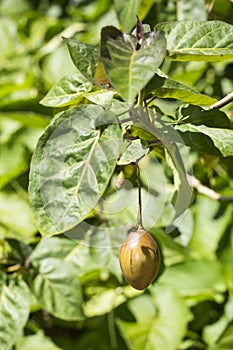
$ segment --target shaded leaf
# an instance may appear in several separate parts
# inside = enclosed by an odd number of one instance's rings
[[[167,58],[180,61],[188,61],[193,60],[202,61],[219,61],[231,59],[233,58],[233,43],[232,39],[233,33],[233,25],[219,21],[198,21],[188,20],[186,21],[163,23],[156,25],[155,30],[161,31],[165,36],[167,40]]]
[[[66,43],[71,56],[72,60],[74,64],[81,74],[85,77],[90,81],[92,82],[94,77],[94,76],[97,66],[99,51],[99,49],[93,46],[88,44],[82,43],[74,39],[63,38]]]
[[[106,73],[111,83],[117,90],[124,100],[131,104],[133,103],[136,96],[139,92],[148,82],[153,76],[164,58],[166,49],[166,41],[163,35],[157,32],[152,32],[144,34],[141,47],[137,51],[137,39],[132,35],[124,34],[113,26],[103,27],[101,34],[101,58]]]
[[[39,102],[45,106],[58,107],[63,107],[71,104],[75,102],[80,98],[82,98],[83,93],[91,90],[92,86],[91,82],[89,81],[80,74],[75,74],[71,75],[66,75],[52,87],[44,98]]]
[[[175,128],[179,130],[183,133],[188,133],[188,138],[190,139],[189,146],[195,145],[195,134],[203,134],[203,136],[197,139],[201,141],[196,141],[196,143],[199,143],[199,146],[202,146],[204,152],[208,154],[208,147],[212,148],[208,141],[204,142],[207,140],[203,138],[204,135],[207,136],[217,149],[224,157],[233,155],[233,130],[220,128],[208,127],[204,125],[184,124],[179,126]]]
[[[167,268],[159,279],[159,283],[167,287],[171,288],[175,288],[183,297],[190,298],[193,302],[197,302],[208,299],[215,299],[218,301],[222,301],[222,294],[226,288],[224,280],[223,269],[222,265],[216,260],[212,261],[200,260],[195,261],[189,261],[174,265]]]
[[[211,347],[215,348],[215,344],[216,345],[216,349],[218,349],[218,342],[221,337],[228,326],[233,320],[233,300],[229,299],[225,305],[224,308],[224,312],[222,316],[214,323],[210,325],[205,326],[204,330],[203,331],[203,338],[206,343]],[[220,340],[220,344],[225,341],[224,340],[224,336],[223,339]],[[233,345],[233,335],[231,339]]]
[[[195,209],[195,223],[193,235],[191,240],[190,245],[194,252],[195,256],[211,260],[216,258],[215,253],[218,247],[219,242],[226,229],[227,225],[232,221],[232,213],[230,209],[225,211],[220,217],[218,214],[220,207],[219,203],[215,200],[202,196],[198,196],[196,200]]]
[[[49,337],[45,336],[42,331],[40,331],[36,333],[36,334],[23,337],[17,344],[16,349],[17,350],[42,350],[40,349],[47,350],[61,350],[61,348],[54,344]]]
[[[4,284],[1,288],[0,293],[0,340],[1,348],[5,350],[10,350],[14,344],[21,334],[26,323],[29,315],[29,290],[25,282],[23,281],[10,280],[9,285]]]
[[[67,231],[83,220],[95,206],[102,195],[106,187],[114,169],[120,152],[122,140],[122,133],[116,117],[112,112],[108,112],[99,106],[93,105],[81,105],[73,109],[66,111],[58,115],[52,122],[40,139],[33,157],[31,166],[29,192],[31,200],[32,208],[36,222],[42,234],[49,235]]]
[[[79,320],[83,318],[82,309],[82,293],[80,284],[78,280],[76,272],[70,264],[66,264],[55,258],[45,257],[39,262],[38,272],[33,280],[32,289],[42,308],[57,317],[66,320]],[[40,246],[39,244],[35,250],[40,250]],[[31,261],[33,265],[33,256]],[[38,259],[36,264],[38,266]]]
[[[134,140],[136,141],[129,142],[125,142],[125,149],[117,163],[119,165],[124,165],[137,162],[138,160],[144,156],[149,152],[149,148],[147,147],[142,144],[141,140]]]
[[[183,300],[181,299],[173,288],[162,287],[155,286],[151,288],[152,294],[152,298],[145,294],[128,302],[128,307],[136,319],[136,322],[129,322],[118,319],[117,323],[124,338],[125,338],[131,349],[144,350],[150,350],[148,349],[159,350],[163,349],[170,350],[176,350],[178,347],[185,333],[187,324],[189,319],[189,312]]]
[[[180,215],[184,213],[189,206],[191,201],[192,195],[192,189],[187,179],[187,169],[191,166],[189,154],[184,144],[182,139],[173,127],[172,127],[167,123],[165,123],[155,111],[151,110],[148,111],[150,118],[146,112],[142,108],[134,109],[132,113],[140,120],[141,124],[144,129],[152,134],[162,142],[168,153],[167,159],[173,171],[174,180],[176,188],[176,192],[174,197],[173,204],[174,211],[170,219],[170,225],[168,225],[167,230],[170,231],[174,230],[173,224],[175,219],[177,219]],[[176,225],[178,224],[176,221]]]

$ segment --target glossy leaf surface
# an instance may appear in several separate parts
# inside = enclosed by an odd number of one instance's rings
[[[105,112],[101,107],[93,105],[82,105],[71,110],[64,112],[55,118],[40,139],[32,161],[30,177],[31,181],[29,190],[33,212],[38,226],[42,234],[46,235],[50,235],[65,231],[73,227],[85,218],[94,207],[103,193],[111,176],[120,153],[122,138],[122,133],[115,115],[111,112]]]
[[[192,60],[203,61],[219,61],[233,58],[233,43],[232,39],[233,33],[233,25],[219,21],[196,21],[188,20],[177,22],[163,23],[156,25],[155,30],[161,31],[165,36],[167,40],[167,58],[180,61],[188,61]]]
[[[75,74],[71,75],[67,75],[62,78],[59,82],[55,84],[44,98],[39,102],[45,106],[56,107],[63,107],[71,104],[72,103],[77,102],[79,97],[82,98],[83,93],[91,90],[92,84],[85,77],[80,74]]]
[[[22,331],[27,321],[29,314],[29,289],[24,281],[18,281],[11,280],[9,284],[1,283],[0,296],[0,344],[2,349],[6,350],[10,350],[15,342],[21,334],[21,330]],[[0,273],[1,280],[3,277]]]
[[[166,41],[163,35],[157,32],[151,32],[144,34],[142,44],[139,50],[137,50],[137,39],[132,35],[124,34],[113,26],[103,27],[101,34],[101,58],[106,73],[111,83],[117,90],[124,100],[130,104],[132,104],[136,96],[140,91],[148,82],[151,79],[162,62],[164,58],[166,50]]]

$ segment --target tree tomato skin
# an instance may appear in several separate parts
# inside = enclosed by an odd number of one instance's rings
[[[160,253],[158,245],[152,236],[148,232],[143,229],[138,229],[137,231],[133,231],[129,233],[122,245],[120,249],[120,264],[123,275],[132,287],[139,290],[142,290],[149,286],[149,284],[153,281],[157,274],[160,266]]]

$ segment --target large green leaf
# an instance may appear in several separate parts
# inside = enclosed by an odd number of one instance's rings
[[[60,261],[59,259],[47,257],[48,258],[43,257],[39,262],[37,260],[35,265],[38,269],[37,273],[34,278],[33,281],[32,289],[42,308],[59,318],[66,320],[79,320],[83,318],[82,309],[82,293],[80,283],[79,283],[75,269],[69,264]],[[39,244],[35,250],[40,250],[40,246]],[[32,256],[32,265],[34,262]]]
[[[136,96],[154,75],[157,69],[162,62],[164,58],[166,50],[166,41],[163,35],[157,32],[151,32],[144,34],[142,44],[139,50],[137,50],[137,39],[132,35],[124,34],[116,28],[112,26],[107,26],[102,29],[101,34],[101,58],[106,73],[111,83],[117,90],[124,100],[131,104],[133,103]]]
[[[215,260],[210,262],[205,260],[198,260],[196,261],[189,261],[181,263],[168,267],[160,277],[159,282],[167,288],[174,288],[178,291],[180,295],[189,299],[193,302],[197,302],[202,301],[208,299],[215,299],[222,302],[223,298],[222,294],[226,289],[223,272],[223,268],[219,262]]]
[[[106,187],[114,169],[120,152],[122,140],[122,132],[115,115],[111,112],[105,111],[100,106],[92,105],[81,105],[73,109],[62,113],[55,118],[40,139],[33,157],[31,166],[29,192],[31,200],[32,208],[38,227],[42,234],[46,235],[50,235],[62,232],[72,228],[84,219],[95,206],[102,195]]]
[[[57,107],[63,107],[71,104],[78,101],[79,98],[82,98],[82,94],[91,90],[92,86],[91,82],[84,77],[80,74],[74,74],[72,75],[67,75],[63,77],[60,81],[55,84],[47,94],[40,102],[42,104],[46,106]]]
[[[180,61],[188,61],[192,60],[205,61],[219,61],[231,59],[233,58],[233,25],[219,21],[198,21],[188,20],[184,21],[163,23],[156,25],[155,30],[161,31],[165,36],[167,40],[167,58]]]
[[[29,290],[27,286],[24,281],[18,281],[11,279],[8,285],[4,284],[1,288],[0,293],[0,348],[6,350],[10,350],[18,338],[21,334],[26,323],[29,315],[29,300]]]
[[[120,0],[114,0],[114,6],[121,25],[122,25],[124,32],[130,32],[132,29],[136,24],[136,16],[138,13],[140,5],[141,0],[132,0],[128,1]]]
[[[207,153],[210,147],[210,153],[213,147],[209,142],[212,142],[217,150],[224,157],[233,155],[233,130],[229,129],[210,127],[203,125],[196,125],[187,123],[189,124],[180,125],[176,128],[182,132],[188,134],[189,141],[189,145],[192,147],[197,142],[201,143],[198,145],[200,149],[203,149],[203,152]],[[197,141],[196,136],[200,135],[201,133],[201,136]],[[204,138],[205,135],[207,139]]]
[[[197,196],[196,203],[194,207],[195,213],[195,223],[193,235],[190,244],[194,254],[199,257],[207,259],[215,259],[215,253],[218,247],[218,244],[226,229],[229,224],[232,220],[232,212],[230,208],[220,215],[218,215],[220,208],[219,203],[215,200],[202,196]]]
[[[120,320],[117,323],[124,338],[125,338],[131,349],[144,350],[159,350],[163,349],[170,350],[176,350],[178,347],[185,333],[187,324],[189,319],[189,312],[183,300],[181,299],[173,288],[161,287],[156,286],[152,290],[152,298],[147,295],[143,295],[132,300],[127,304],[136,319],[136,322],[131,322]]]
[[[94,77],[94,76],[97,66],[98,61],[99,49],[94,46],[88,44],[82,43],[74,39],[63,38],[65,41],[69,50],[72,60],[74,64],[79,71],[81,73],[90,81],[92,82]]]
[[[163,98],[172,98],[180,100],[184,102],[199,105],[208,106],[216,102],[216,99],[206,95],[202,94],[196,90],[184,84],[174,80],[170,79],[164,75],[158,75],[156,74],[152,81],[149,83],[148,90],[149,94],[156,97]],[[155,88],[153,88],[153,81],[155,85]]]

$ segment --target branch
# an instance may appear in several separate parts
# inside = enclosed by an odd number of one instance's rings
[[[188,175],[187,177],[189,182],[192,187],[197,189],[198,192],[206,196],[215,200],[217,200],[220,202],[233,202],[233,196],[224,196],[220,195],[220,194],[204,185],[196,178],[194,176]]]
[[[209,110],[217,108],[221,108],[230,103],[233,102],[233,92],[231,93],[230,93],[226,96],[212,105],[207,108],[207,110]]]

